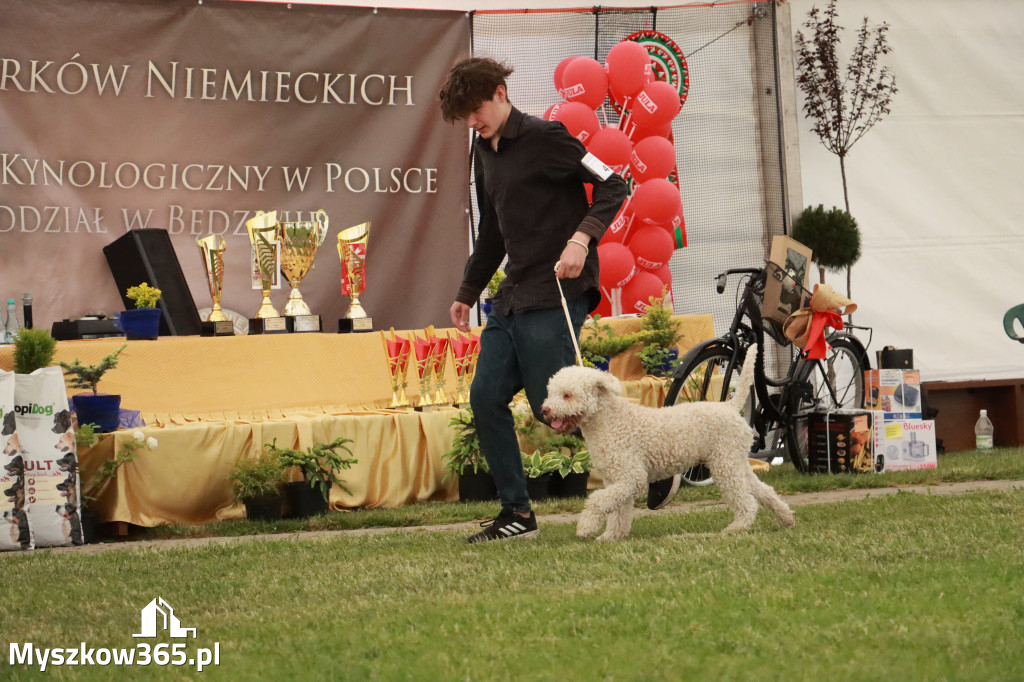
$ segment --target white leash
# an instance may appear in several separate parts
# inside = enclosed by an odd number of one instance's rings
[[[561,262],[557,261],[554,267],[556,275],[556,282],[560,296],[562,308],[564,312],[567,324],[573,344],[577,361],[577,365],[583,366],[583,361],[571,318],[561,285],[560,280],[557,275]]]

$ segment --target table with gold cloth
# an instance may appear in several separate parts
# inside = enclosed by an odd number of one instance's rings
[[[118,338],[58,342],[55,360],[94,364],[127,342],[116,368],[108,371],[99,384],[100,392],[121,394],[124,409],[139,410],[147,426],[140,430],[160,441],[156,451],[140,450],[137,459],[122,466],[95,504],[102,521],[120,521],[148,527],[164,523],[198,523],[242,516],[242,507],[233,503],[227,478],[237,457],[253,456],[276,437],[279,446],[301,449],[342,436],[354,440],[350,446],[358,463],[339,473],[349,492],[333,487],[330,500],[333,509],[390,507],[426,500],[451,500],[457,496],[456,481],[444,479],[442,455],[451,448],[452,435],[447,422],[458,412],[452,407],[430,412],[385,409],[393,396],[385,352],[379,332],[348,334],[309,333],[223,337],[164,337],[154,341],[128,341]],[[626,395],[649,405],[661,405],[665,382],[644,375],[635,355],[614,359],[610,370],[623,380]],[[95,447],[79,454],[84,480],[132,434],[130,430],[106,435]],[[710,315],[680,316],[681,352],[714,334]],[[639,322],[634,318],[609,320],[618,335],[637,330]],[[415,401],[418,387],[414,362],[410,362],[407,393]],[[12,368],[12,348],[0,346],[0,369]],[[455,372],[449,362],[446,371],[448,392],[455,391]],[[397,332],[409,338],[414,332]]]

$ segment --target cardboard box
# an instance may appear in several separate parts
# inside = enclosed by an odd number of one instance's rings
[[[865,371],[865,408],[880,411],[884,420],[922,419],[921,383],[919,370],[880,369]]]
[[[780,267],[776,268],[769,264],[761,315],[782,325],[791,314],[808,305],[807,299],[808,279],[811,268],[812,250],[794,239],[783,235],[773,237],[769,261]]]
[[[931,420],[884,420],[876,417],[873,442],[876,459],[881,460],[884,472],[923,469],[932,469],[937,467],[937,459],[935,433],[935,422]]]
[[[876,470],[873,454],[872,424],[874,415],[869,411],[858,410],[815,414],[808,415],[808,453],[811,473],[857,473],[872,472]]]

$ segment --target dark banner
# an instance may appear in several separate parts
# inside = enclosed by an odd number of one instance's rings
[[[215,234],[226,239],[223,307],[253,318],[262,300],[250,277],[250,246],[244,223],[259,211],[277,211],[281,221],[311,220],[320,208],[329,215],[329,232],[300,291],[330,330],[350,303],[341,293],[337,232],[368,221],[365,294],[359,299],[378,327],[415,328],[446,323],[467,248],[467,132],[442,122],[436,94],[447,69],[470,50],[466,13],[236,2],[112,0],[0,0],[0,300],[33,293],[36,327],[95,311],[113,312],[124,308],[101,248],[133,228],[167,229],[198,308],[212,306],[196,240]],[[270,298],[282,311],[290,288],[286,281]]]

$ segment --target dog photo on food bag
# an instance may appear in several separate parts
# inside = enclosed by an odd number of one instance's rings
[[[750,467],[748,456],[754,433],[739,411],[749,395],[757,347],[749,348],[736,391],[727,402],[695,402],[660,408],[643,407],[622,398],[619,380],[607,372],[579,366],[564,367],[551,378],[542,412],[551,427],[565,434],[581,428],[593,463],[605,479],[605,488],[593,492],[587,499],[576,530],[579,537],[594,537],[605,527],[599,541],[624,539],[630,533],[634,501],[646,491],[648,484],[683,472],[704,463],[721,489],[722,499],[734,514],[734,520],[725,530],[731,532],[747,530],[754,522],[759,506],[767,508],[783,526],[794,526],[793,512],[771,487],[759,480]]]

